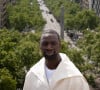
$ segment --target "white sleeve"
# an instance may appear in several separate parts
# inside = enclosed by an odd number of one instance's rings
[[[85,78],[83,77],[72,77],[70,83],[70,89],[68,90],[90,90],[89,87],[89,86]]]
[[[34,87],[36,78],[31,72],[26,75],[24,85],[23,90],[30,90],[36,90],[35,87]],[[33,88],[33,87],[35,88],[33,89]]]

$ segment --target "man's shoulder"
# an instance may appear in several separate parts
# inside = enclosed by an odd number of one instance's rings
[[[41,58],[43,59],[39,59],[41,60],[39,61],[34,65],[29,69],[32,70],[33,70],[38,68],[42,66],[41,65],[45,64],[44,63],[44,58]]]
[[[41,69],[42,66],[43,68],[44,62],[44,58],[40,59],[37,63],[32,66],[28,72],[29,73],[33,73]]]
[[[80,71],[75,65],[69,58],[66,54],[62,53],[60,53],[61,59],[62,57],[62,60],[61,64],[62,62],[62,67],[66,69],[64,70],[67,71],[67,75],[70,76],[82,76],[81,72]]]
[[[59,53],[63,62],[68,62],[66,63],[70,62],[71,62],[71,61],[68,56],[64,53]]]

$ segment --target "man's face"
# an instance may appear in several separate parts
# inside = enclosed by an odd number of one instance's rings
[[[59,42],[58,38],[56,34],[50,34],[46,33],[48,34],[43,34],[40,41],[40,47],[43,54],[45,58],[49,60],[54,59],[56,58],[59,52],[60,46],[60,40]]]

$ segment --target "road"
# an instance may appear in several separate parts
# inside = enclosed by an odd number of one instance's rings
[[[42,13],[42,15],[45,21],[46,21],[46,25],[44,26],[44,30],[53,29],[54,30],[60,35],[61,30],[60,32],[61,28],[60,25],[55,18],[48,8],[46,6],[43,0],[37,0],[39,5],[40,5],[40,9]],[[67,34],[68,33],[64,32],[64,41],[71,43],[70,44],[71,49],[72,48],[76,48],[78,50],[80,49],[78,48],[74,45],[74,43]]]
[[[61,30],[59,23],[57,22],[55,18],[50,11],[46,6],[47,5],[45,5],[43,0],[37,0],[40,6],[40,9],[42,13],[42,15],[46,22],[47,22],[45,26],[44,25],[44,30],[51,29],[52,29],[56,30],[57,34],[58,32],[60,36],[60,28]]]

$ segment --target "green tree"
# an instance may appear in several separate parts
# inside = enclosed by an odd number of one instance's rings
[[[10,75],[11,73],[12,78],[8,77],[7,76],[2,79],[6,79],[6,77],[9,82],[10,79],[13,80],[11,79],[15,80],[16,79],[17,84],[19,84],[19,80],[17,80],[25,75],[25,72],[24,74],[23,73],[24,69],[23,71],[22,68],[23,67],[22,64],[21,60],[19,59],[17,54],[16,53],[17,49],[16,49],[18,44],[22,37],[21,33],[17,32],[19,31],[14,30],[10,30],[10,31],[6,29],[2,29],[1,31],[0,29],[0,69],[7,68],[7,70],[9,70]],[[20,75],[17,73],[21,72],[20,70],[22,70],[22,74],[24,75],[22,76],[18,76]],[[5,83],[6,85],[6,80]],[[1,90],[3,90],[2,88]]]
[[[0,69],[0,90],[16,90],[16,80],[14,80],[12,76],[9,72],[9,69],[8,71],[5,67],[4,69]]]
[[[26,29],[24,28],[28,28],[28,30],[32,28],[32,29],[37,30],[41,30],[43,27],[45,23],[45,22],[42,17],[41,13],[39,9],[39,7],[37,3],[37,0],[34,0],[31,2],[27,0],[21,0],[16,2],[19,2],[15,4],[17,5],[11,5],[13,4],[8,5],[7,14],[8,12],[8,28],[14,28],[20,31],[22,31]]]
[[[99,60],[100,54],[99,55],[100,50],[100,46],[99,48],[100,44],[99,42],[100,40],[100,33],[99,29],[98,32],[89,30],[84,30],[83,34],[84,34],[83,38],[79,39],[78,43],[77,43],[79,47],[83,50],[83,55],[86,56],[86,67],[84,67],[88,69],[86,70],[85,68],[85,75],[86,77],[90,83],[90,84],[94,86],[95,85],[94,80],[99,74],[100,72],[100,66],[99,68],[100,64],[100,58]],[[92,74],[92,77],[91,76]],[[92,82],[91,80],[92,79]]]
[[[75,28],[79,30],[85,29],[88,28],[93,29],[97,27],[99,23],[100,22],[99,17],[97,17],[95,13],[93,11],[87,10],[83,10],[78,13],[77,14],[75,17]]]

